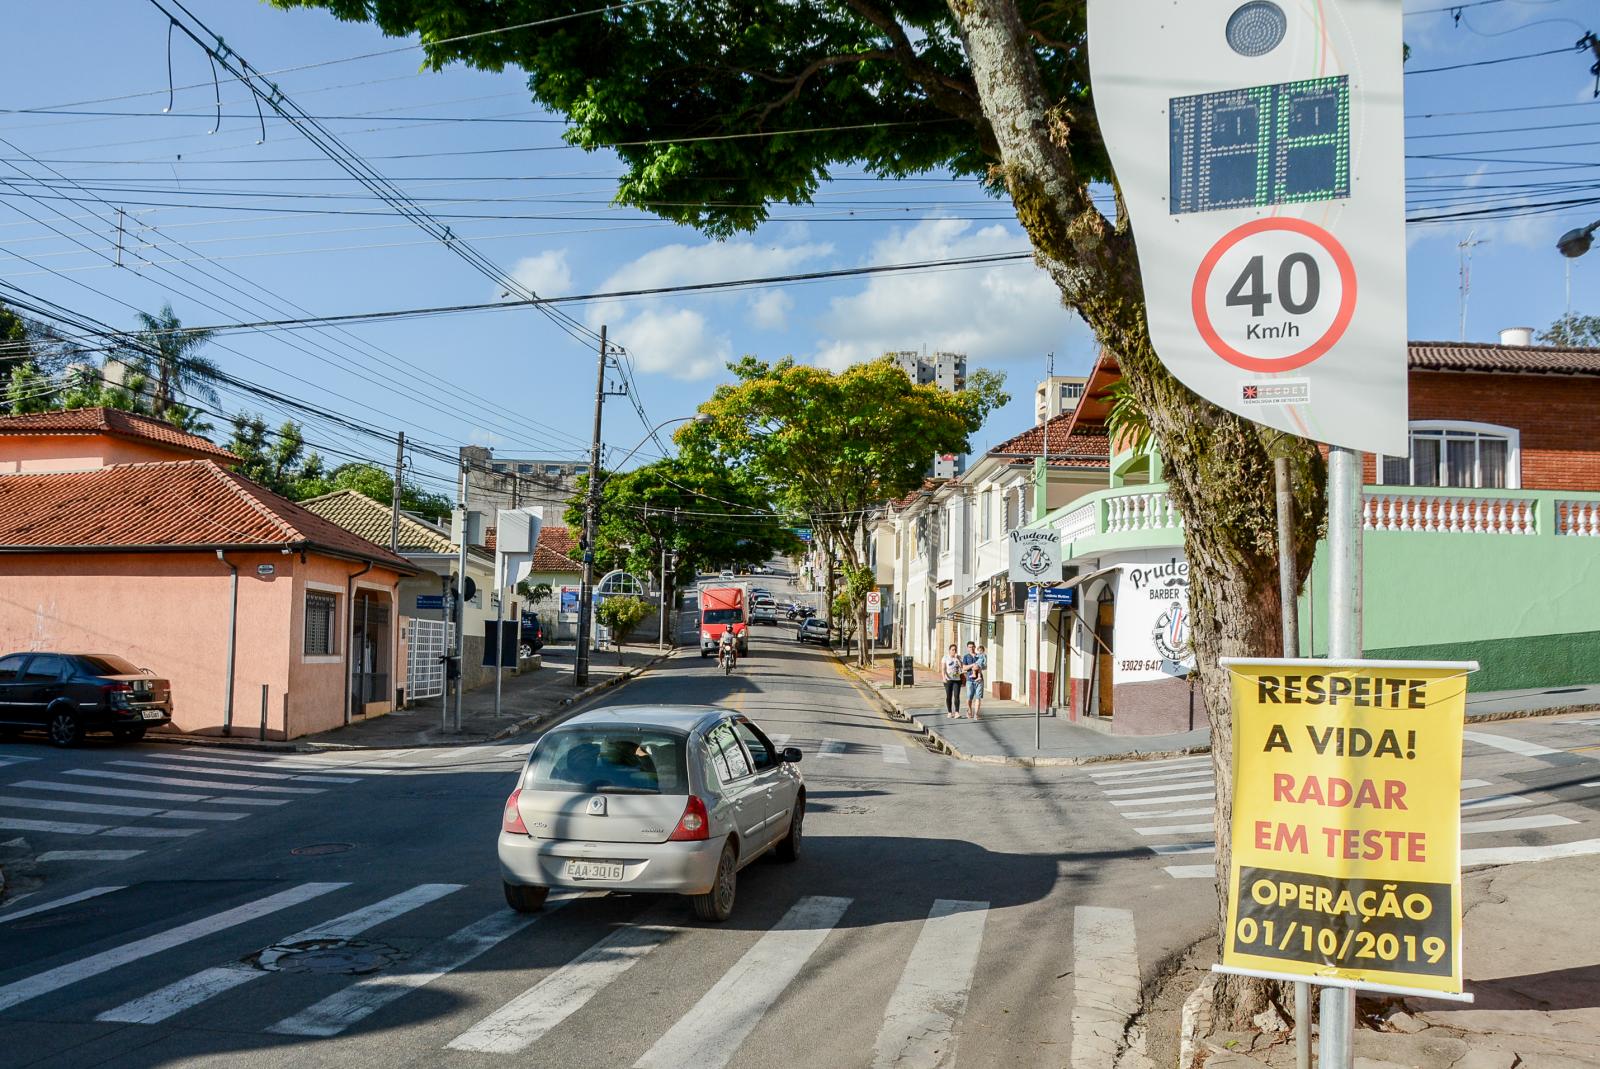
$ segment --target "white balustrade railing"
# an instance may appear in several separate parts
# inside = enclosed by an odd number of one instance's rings
[[[1555,503],[1555,511],[1558,534],[1595,537],[1600,537],[1600,500],[1560,500]]]
[[[1113,533],[1178,528],[1182,526],[1181,518],[1175,506],[1165,492],[1152,492],[1118,495],[1106,499],[1106,533]]]
[[[1075,509],[1064,517],[1057,526],[1057,531],[1062,542],[1069,543],[1098,533],[1098,524],[1097,505],[1092,502]]]
[[[1396,492],[1398,493],[1366,493],[1363,506],[1363,526],[1366,531],[1533,535],[1537,533],[1535,503],[1534,499],[1459,495],[1439,495]]]

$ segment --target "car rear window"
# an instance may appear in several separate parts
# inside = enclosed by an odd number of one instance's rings
[[[122,658],[112,655],[80,655],[77,660],[89,671],[97,675],[114,675],[141,674],[141,669]]]
[[[687,794],[685,736],[662,729],[643,727],[606,727],[571,727],[546,734],[534,750],[524,782],[526,789],[586,793]]]

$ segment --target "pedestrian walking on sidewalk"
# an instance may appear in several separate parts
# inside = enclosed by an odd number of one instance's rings
[[[958,654],[958,646],[951,644],[948,649],[947,655],[941,662],[941,673],[944,686],[947,718],[958,717],[961,711],[961,692],[965,676],[964,666]]]
[[[985,648],[968,642],[968,653],[962,658],[966,677],[967,717],[977,719],[980,715],[987,664]]]

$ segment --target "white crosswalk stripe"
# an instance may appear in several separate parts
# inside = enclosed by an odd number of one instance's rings
[[[271,1026],[268,1031],[278,1035],[334,1036],[393,1002],[468,963],[579,896],[550,895],[541,914],[522,914],[501,910],[467,926],[419,953],[401,971],[368,977]]]
[[[1214,798],[1214,791],[1167,796],[1157,798],[1112,799],[1109,803],[1114,806],[1141,806],[1162,805],[1202,801]]]
[[[1600,854],[1600,839],[1590,839],[1581,841],[1535,846],[1465,849],[1460,853],[1463,867],[1475,865],[1501,865],[1566,857],[1585,856]]]
[[[216,933],[345,887],[345,883],[319,882],[302,884],[265,897],[41,972],[0,987],[0,1011],[150,956]]]
[[[150,1024],[165,1020],[227,991],[270,974],[241,962],[233,962],[226,965],[204,970],[98,1015],[98,1021]],[[315,940],[334,940],[347,939],[463,888],[458,884],[423,884],[332,920],[280,939],[273,947],[286,947]]]
[[[250,783],[246,784],[118,772],[95,769],[71,769],[66,771],[66,775],[111,780],[227,791],[247,791],[280,794],[309,795],[325,793],[325,788],[296,787]]]
[[[1517,794],[1504,794],[1464,800],[1459,807],[1464,812],[1468,812],[1491,809],[1513,807],[1531,804],[1533,800]]]
[[[23,762],[39,760],[37,757],[11,754],[0,754],[0,767],[8,766],[14,764],[18,764]]]
[[[887,764],[908,765],[909,761],[905,745],[896,744],[881,744],[883,762]]]
[[[37,855],[35,860],[39,862],[64,861],[124,861],[143,854],[145,850],[129,849],[68,849],[46,851]]]
[[[669,926],[645,924],[620,928],[535,985],[522,993],[446,1045],[449,1049],[486,1053],[516,1053],[522,1051],[586,1005],[597,994],[678,930]]]
[[[1477,731],[1463,731],[1464,738],[1468,741],[1484,746],[1523,756],[1546,756],[1564,752],[1518,738]]]
[[[1177,879],[1215,879],[1215,866],[1209,865],[1184,865],[1166,866],[1163,870],[1170,876]]]
[[[1121,797],[1151,794],[1209,787],[1210,783],[1197,782],[1193,783],[1166,783],[1149,786],[1131,787],[1121,787],[1104,791],[1109,797]]]
[[[1171,770],[1158,770],[1131,778],[1112,779],[1096,777],[1096,781],[1104,786],[1113,787],[1123,783],[1134,782],[1145,783],[1150,782],[1196,780],[1212,780],[1214,776],[1211,768],[1207,766],[1202,768]]]
[[[837,739],[826,738],[821,741],[817,755],[818,759],[838,758],[844,754],[845,744]]]
[[[1214,829],[1213,822],[1209,822],[1175,825],[1171,825],[1142,828],[1135,829],[1142,835],[1150,836],[1163,835],[1200,834],[1210,834]]]
[[[1214,852],[1215,848],[1214,842],[1205,842],[1190,844],[1161,844],[1153,845],[1149,848],[1159,855],[1176,855]]]
[[[1460,828],[1462,834],[1478,834],[1503,831],[1516,831],[1575,825],[1578,821],[1555,814],[1545,814],[1533,816],[1470,821],[1462,821]]]
[[[152,817],[158,819],[181,819],[211,821],[230,821],[244,818],[251,814],[192,810],[173,810],[134,806],[64,801],[51,799],[16,796],[0,796],[0,807],[28,809],[55,812],[122,817]]]
[[[133,838],[184,838],[198,834],[206,829],[200,828],[169,828],[130,826],[122,826],[107,829],[100,834],[113,837],[118,836]]]
[[[789,734],[777,734],[769,736],[775,748],[780,751],[786,748],[792,736]]]
[[[46,781],[27,780],[8,784],[12,788],[37,790],[115,798],[132,798],[199,803],[218,802],[230,805],[251,806],[275,806],[288,804],[292,799],[227,797],[177,793]]]
[[[124,889],[125,885],[112,885],[114,886],[93,887],[69,896],[48,902],[34,905],[24,909],[4,913],[0,913],[0,925],[25,917],[36,915],[79,902]]]
[[[43,832],[70,835],[93,835],[107,829],[104,825],[96,825],[73,822],[51,821],[0,817],[0,830]]]
[[[1212,806],[1202,806],[1192,808],[1172,810],[1125,812],[1120,815],[1131,821],[1158,819],[1166,819],[1190,816],[1201,816],[1210,814],[1214,811]]]
[[[1153,770],[1159,771],[1203,768],[1209,771],[1212,759],[1208,754],[1192,757],[1105,766],[1105,771],[1095,766],[1089,773],[1094,779],[1103,780],[1119,777],[1142,776]]]
[[[810,896],[801,899],[773,928],[761,936],[730,970],[635,1063],[635,1069],[720,1069],[728,1063],[768,1009],[786,989],[841,918],[852,900],[844,897]]]
[[[891,998],[874,1049],[873,1069],[955,1064],[954,1029],[964,1010],[976,968],[989,902],[935,900]]]
[[[1070,1066],[1074,1069],[1102,1069],[1113,1064],[1144,1069],[1150,1065],[1143,1053],[1142,1042],[1136,1039],[1125,1054],[1120,1049],[1128,1024],[1140,1007],[1140,969],[1132,911],[1102,907],[1080,906],[1074,908],[1074,1000],[1071,1015],[1072,1037]]]
[[[174,763],[169,760],[115,760],[106,763],[119,767],[131,767],[157,770],[166,773],[194,774],[199,773],[215,776],[270,780],[288,780],[332,784],[347,784],[359,782],[357,778],[302,774],[291,772],[269,772],[252,769],[215,767],[199,769],[180,763]]]

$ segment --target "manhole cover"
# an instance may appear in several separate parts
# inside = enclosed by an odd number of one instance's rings
[[[317,856],[341,853],[353,849],[353,844],[347,843],[324,843],[298,847],[291,849],[291,854],[299,856]]]
[[[340,975],[357,975],[375,972],[401,959],[404,955],[394,948],[381,943],[331,938],[305,940],[271,946],[244,960],[262,971]]]

